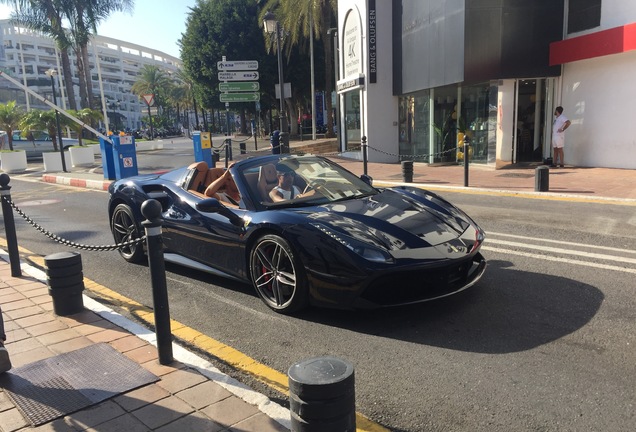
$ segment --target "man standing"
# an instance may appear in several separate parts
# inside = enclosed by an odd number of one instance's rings
[[[570,126],[571,122],[563,114],[563,108],[560,106],[556,107],[554,112],[555,118],[553,125],[552,137],[553,157],[554,158],[552,167],[560,166],[562,169],[564,166],[564,131]]]

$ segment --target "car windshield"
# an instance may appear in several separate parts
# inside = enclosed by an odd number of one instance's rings
[[[356,198],[376,194],[377,190],[360,178],[343,168],[323,158],[312,156],[288,156],[275,161],[270,160],[257,167],[251,167],[250,171],[259,173],[255,188],[251,192],[258,202],[268,208],[295,206],[315,205]]]

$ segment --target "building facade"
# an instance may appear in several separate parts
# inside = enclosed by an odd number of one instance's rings
[[[570,165],[624,168],[636,168],[636,158],[630,157],[636,141],[623,126],[635,117],[636,109],[629,102],[636,88],[632,83],[636,70],[636,2],[623,0],[401,0],[390,2],[375,0],[338,0],[338,94],[341,149],[361,158],[360,145],[366,136],[369,161],[388,162],[411,160],[432,163],[451,163],[463,159],[463,139],[471,143],[468,154],[472,162],[498,167],[518,163],[540,162],[551,155],[551,132],[554,108],[561,105],[572,124],[566,135],[565,163]]]
[[[156,65],[168,72],[175,72],[181,67],[181,61],[160,51],[102,36],[95,36],[89,46],[89,62],[91,67],[93,96],[99,97],[99,110],[104,100],[110,121],[109,129],[139,129],[142,125],[141,118],[147,116],[147,107],[144,101],[130,91],[143,65]],[[13,24],[8,20],[0,20],[0,68],[11,76],[42,96],[52,101],[52,89],[50,79],[45,72],[50,69],[57,70],[56,91],[58,95],[58,105],[66,109],[68,105],[68,93],[65,88],[58,51],[54,41],[44,34]],[[24,108],[50,109],[50,108],[23,90],[15,87],[9,81],[0,79],[0,102],[4,103],[10,100],[15,100]],[[69,51],[72,63],[74,88],[77,106],[80,106],[79,95],[79,79],[77,73],[75,54]]]

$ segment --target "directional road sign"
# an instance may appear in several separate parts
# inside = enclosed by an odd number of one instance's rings
[[[219,91],[227,92],[242,91],[252,91],[250,92],[258,91],[260,88],[259,82],[233,82],[229,83],[219,83]]]
[[[243,92],[245,93],[224,93],[220,94],[220,102],[255,102],[260,100],[260,93],[249,93]]]
[[[217,61],[217,67],[219,71],[224,71],[253,70],[258,70],[258,61]]]
[[[218,72],[218,77],[219,81],[251,81],[258,80],[259,76],[259,72],[243,71],[236,71],[234,72]]]

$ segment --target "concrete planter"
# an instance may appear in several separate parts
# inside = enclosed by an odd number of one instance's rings
[[[95,157],[94,150],[89,147],[85,146],[83,147],[70,147],[69,150],[73,167],[91,166],[95,164]]]
[[[59,172],[63,171],[62,161],[59,152],[45,152],[43,154],[44,172]],[[65,165],[68,170],[71,166],[71,162],[70,153],[65,150],[64,155]]]
[[[96,155],[101,155],[101,149],[99,144],[93,144],[91,145],[87,146],[93,150],[93,154]]]
[[[17,150],[15,151],[6,151],[0,152],[0,167],[5,173],[9,173],[25,171],[27,168],[27,161],[26,152],[22,150]]]

